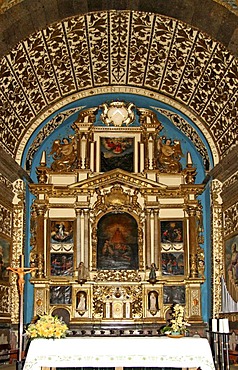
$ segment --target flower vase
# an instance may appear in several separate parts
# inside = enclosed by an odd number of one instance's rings
[[[172,333],[168,334],[168,337],[173,338],[179,338],[184,337],[184,334],[180,332],[170,332]]]

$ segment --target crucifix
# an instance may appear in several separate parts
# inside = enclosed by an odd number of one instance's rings
[[[9,270],[18,275],[18,280],[17,280],[19,292],[20,301],[19,304],[19,327],[18,350],[18,363],[21,369],[22,356],[23,340],[23,307],[24,293],[25,275],[32,272],[32,271],[38,269],[34,267],[32,268],[24,268],[24,255],[21,255],[20,266],[21,267],[7,267],[7,270]]]

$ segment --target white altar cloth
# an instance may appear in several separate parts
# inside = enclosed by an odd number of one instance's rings
[[[74,337],[76,338],[52,339],[35,339],[31,341],[24,366],[24,370],[39,370],[43,367],[178,367],[180,368],[199,367],[203,370],[215,370],[209,342],[206,338],[183,337],[178,339],[165,337]]]

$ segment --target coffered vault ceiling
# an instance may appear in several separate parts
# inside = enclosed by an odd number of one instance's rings
[[[103,11],[72,17],[52,25],[30,36],[19,44],[7,55],[2,58],[0,66],[0,124],[1,146],[19,161],[26,141],[42,120],[64,105],[79,98],[113,91],[113,87],[122,91],[131,88],[131,92],[146,95],[160,100],[174,106],[203,128],[205,136],[210,137],[220,158],[224,157],[237,143],[238,127],[237,120],[238,106],[237,101],[238,71],[236,58],[219,43],[211,39],[206,34],[179,21],[162,15],[133,11]]]

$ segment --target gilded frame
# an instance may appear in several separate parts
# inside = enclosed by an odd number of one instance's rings
[[[57,278],[62,278],[74,275],[74,272],[77,261],[76,261],[74,256],[75,246],[75,220],[71,219],[49,219],[48,222],[48,262],[48,273],[50,277]]]

